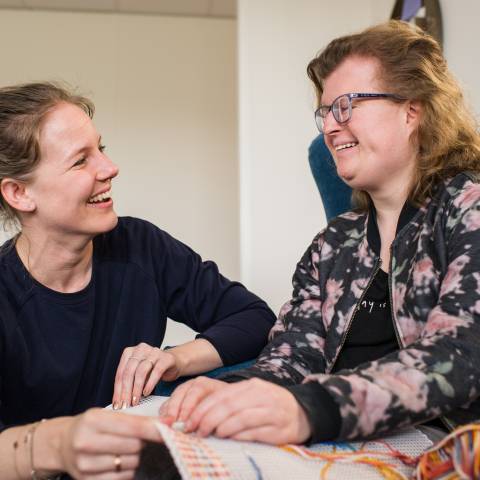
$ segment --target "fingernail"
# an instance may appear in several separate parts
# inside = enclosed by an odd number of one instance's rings
[[[125,400],[122,404],[122,407],[120,408],[125,409],[127,408],[127,403]]]
[[[133,396],[132,401],[132,405],[136,405],[137,403],[137,397],[135,396]]]
[[[172,429],[176,431],[183,432],[187,431],[186,430],[186,426],[185,422],[179,421],[175,421],[171,426]]]
[[[117,410],[118,406],[117,407],[117,403],[113,403],[112,408],[113,410]]]

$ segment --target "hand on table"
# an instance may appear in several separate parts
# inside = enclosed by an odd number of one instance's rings
[[[63,462],[63,470],[69,473],[74,478],[84,480],[102,480],[106,479],[119,480],[126,480],[133,479],[139,462],[140,454],[144,441],[161,442],[161,437],[152,419],[147,417],[128,415],[101,409],[90,409],[83,414],[73,417],[69,417],[67,425],[63,432],[60,445],[60,451]]]
[[[212,434],[218,437],[275,444],[294,443],[304,443],[311,435],[311,428],[304,410],[288,390],[272,383],[256,378],[230,384],[204,377],[199,377],[180,386],[174,392],[172,396],[161,409],[161,418],[185,422],[185,431],[205,436]]]
[[[112,402],[114,410],[127,407],[138,404],[142,395],[150,395],[160,380],[172,381],[178,378],[181,372],[181,363],[179,357],[173,352],[169,350],[164,351],[159,348],[151,346],[145,343],[141,343],[136,346],[125,348],[121,357],[117,370],[115,378],[114,391]]]

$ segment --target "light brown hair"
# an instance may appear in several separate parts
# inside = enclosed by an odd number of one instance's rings
[[[399,21],[391,21],[367,29],[359,33],[335,39],[308,64],[307,72],[315,87],[319,104],[323,91],[323,82],[347,57],[356,56],[378,59],[381,66],[381,80],[388,91],[406,99],[419,102],[422,108],[421,120],[415,137],[418,147],[416,175],[412,182],[409,199],[415,206],[421,204],[427,197],[431,196],[436,185],[443,180],[463,171],[480,172],[480,140],[475,119],[466,106],[460,86],[449,70],[438,43],[431,36],[407,23]],[[362,191],[354,191],[353,197],[356,204],[360,209],[365,210],[370,202],[368,194]]]
[[[60,84],[48,82],[41,82],[0,88],[0,182],[5,178],[12,178],[26,181],[40,161],[39,133],[44,119],[48,112],[61,102],[67,102],[78,106],[92,118],[94,113],[94,104],[88,99],[76,94]],[[18,226],[18,218],[15,212],[4,199],[0,191],[0,218],[4,226]]]

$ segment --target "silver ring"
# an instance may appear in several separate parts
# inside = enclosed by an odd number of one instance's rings
[[[120,472],[122,469],[122,461],[120,455],[116,455],[114,461],[115,472]]]

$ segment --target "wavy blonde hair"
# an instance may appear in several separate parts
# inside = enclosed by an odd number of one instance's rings
[[[411,186],[409,200],[415,205],[420,205],[426,198],[431,196],[436,186],[443,180],[463,171],[480,172],[480,140],[475,119],[465,104],[463,93],[458,83],[449,70],[438,43],[427,33],[407,23],[399,21],[390,21],[367,29],[359,33],[335,39],[308,64],[307,72],[315,86],[319,104],[323,91],[323,82],[347,57],[356,56],[378,59],[381,66],[381,79],[389,92],[410,100],[419,102],[422,107],[422,114],[415,140],[418,144],[418,150],[416,174]],[[370,205],[370,198],[365,191],[353,191],[353,198],[358,208],[365,210]]]

